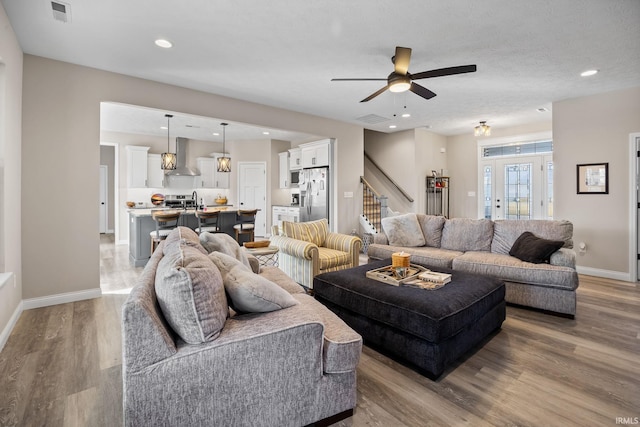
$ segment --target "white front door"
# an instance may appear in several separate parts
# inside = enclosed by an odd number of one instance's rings
[[[106,165],[100,165],[100,178],[99,201],[99,233],[106,233],[108,228],[107,224],[108,220],[107,210],[108,206],[107,204],[108,192],[108,169]]]
[[[263,237],[266,235],[266,162],[238,162],[238,208],[243,210],[252,209],[258,209],[255,226],[255,235]]]
[[[490,219],[553,219],[553,197],[552,190],[553,164],[550,156],[518,156],[483,161],[480,170],[483,191],[480,208],[482,217]]]

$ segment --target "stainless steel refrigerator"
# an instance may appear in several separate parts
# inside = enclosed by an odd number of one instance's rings
[[[324,218],[329,219],[329,168],[325,167],[317,168],[303,169],[299,177],[300,199],[300,222],[316,220]]]

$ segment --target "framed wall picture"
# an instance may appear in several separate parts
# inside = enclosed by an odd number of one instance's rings
[[[608,163],[594,163],[592,164],[577,164],[577,194],[609,194]]]

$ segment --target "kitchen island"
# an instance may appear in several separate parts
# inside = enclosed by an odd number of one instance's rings
[[[163,207],[160,208],[140,209],[129,209],[129,256],[131,264],[136,267],[145,266],[151,254],[151,240],[150,233],[155,230],[155,222],[152,216],[152,211],[163,210],[177,210],[181,212],[178,225],[187,227],[196,230],[198,226],[198,220],[195,214],[196,209],[174,209]],[[218,225],[221,231],[231,236],[235,239],[235,232],[233,228],[236,222],[236,212],[238,211],[230,206],[207,206],[207,211],[211,211],[220,210]]]

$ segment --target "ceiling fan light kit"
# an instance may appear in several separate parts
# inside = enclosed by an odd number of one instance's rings
[[[491,134],[491,127],[485,123],[487,122],[485,121],[480,121],[480,124],[474,128],[474,136],[490,136]]]
[[[176,170],[177,158],[176,153],[171,153],[169,148],[170,138],[170,119],[174,116],[169,114],[165,114],[165,117],[167,117],[167,152],[161,154],[161,169],[166,170]]]
[[[359,102],[367,102],[388,90],[395,93],[404,92],[408,90],[426,99],[431,99],[437,95],[428,89],[416,83],[415,80],[451,75],[474,72],[478,69],[475,65],[458,66],[438,69],[412,74],[408,72],[411,55],[411,49],[397,46],[395,51],[395,55],[391,58],[394,65],[394,70],[386,79],[382,78],[335,78],[331,81],[382,81],[387,80],[387,85],[372,94]]]

